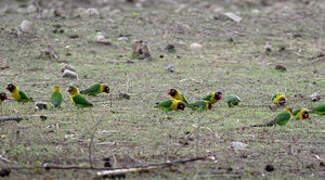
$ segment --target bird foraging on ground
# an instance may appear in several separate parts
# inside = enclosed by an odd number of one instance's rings
[[[263,124],[255,125],[249,127],[268,127],[276,125],[278,125],[282,126],[287,124],[292,117],[292,109],[290,108],[286,108],[278,114],[274,119],[274,120],[271,121],[267,123]]]
[[[185,103],[179,100],[175,100],[171,99],[171,100],[164,101],[160,103],[157,103],[156,107],[155,105],[154,107],[162,110],[166,112],[173,111],[181,110],[184,111],[185,107]]]
[[[200,100],[193,103],[189,104],[188,103],[188,107],[192,109],[193,111],[197,111],[201,112],[209,110],[213,109],[212,108],[212,103],[211,103],[208,101],[202,100]]]
[[[73,86],[71,86],[66,90],[68,91],[70,95],[70,99],[73,104],[79,108],[93,107],[93,104],[86,100],[86,98],[84,96],[80,95],[80,93],[77,87]]]
[[[239,105],[239,102],[241,102],[240,98],[236,95],[232,95],[227,97],[226,96],[226,101],[228,105],[228,107],[233,107]]]
[[[188,103],[184,96],[183,96],[179,90],[175,89],[170,89],[168,92],[168,93],[172,98],[173,100],[177,100],[181,101],[185,103],[186,106]]]
[[[59,87],[60,86],[55,85],[53,89],[53,92],[50,98],[50,101],[55,108],[59,108],[61,105],[63,101],[63,99],[62,95],[60,91],[61,91]]]
[[[0,99],[1,105],[6,99],[7,101],[7,97],[6,93],[2,92],[0,94]]]
[[[298,109],[293,112],[293,116],[294,116],[296,120],[308,119],[309,117],[309,110],[305,108],[302,108]]]
[[[311,108],[311,111],[309,112],[320,115],[325,115],[325,104],[322,104],[315,107],[316,108]]]
[[[12,84],[8,84],[6,87],[6,88],[10,93],[11,96],[18,102],[33,102],[33,99],[27,96],[23,91],[19,90],[19,88]]]
[[[285,107],[286,103],[286,98],[284,94],[278,93],[279,94],[275,94],[272,98],[273,103],[277,105],[279,105],[283,107]]]
[[[81,90],[80,92],[81,94],[85,94],[93,96],[97,96],[100,93],[104,92],[108,94],[109,92],[110,94],[110,89],[106,84],[102,84],[98,83],[99,84],[95,84],[84,90]]]
[[[208,101],[212,104],[214,104],[219,101],[221,100],[222,96],[222,92],[213,92],[209,94],[203,98],[202,99],[206,101]]]

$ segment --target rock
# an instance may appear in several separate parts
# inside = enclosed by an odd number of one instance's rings
[[[68,38],[74,39],[79,38],[79,35],[77,34],[72,34],[68,36],[70,37]]]
[[[76,71],[71,65],[63,63],[64,64],[60,64],[62,65],[61,72],[62,73],[67,69],[71,71],[76,72]]]
[[[32,22],[27,20],[25,20],[21,23],[20,28],[23,33],[28,33],[33,34],[35,30],[34,31],[34,26]]]
[[[119,37],[118,40],[121,41],[128,41],[129,40],[128,37]]]
[[[242,20],[242,18],[235,14],[231,12],[228,12],[223,14],[232,20],[238,23]]]
[[[44,56],[45,56],[51,59],[57,59],[55,60],[59,59],[59,57],[52,46],[50,45],[49,44],[45,50],[41,50],[39,58],[40,56],[40,58]]]
[[[132,45],[132,51],[133,49],[132,57],[135,58],[140,59],[144,59],[151,60],[151,58],[150,49],[149,49],[147,41],[140,40],[136,40]]]
[[[46,109],[44,110],[48,109],[48,104],[45,102],[36,102],[35,105],[37,110],[43,110]]]
[[[275,66],[275,69],[282,72],[286,72],[287,70],[287,69],[284,65],[278,64]]]
[[[87,9],[87,14],[90,16],[99,16],[100,14],[98,10],[94,8],[91,8]]]
[[[119,99],[125,99],[129,100],[130,99],[130,95],[126,93],[120,92],[119,95]]]
[[[100,32],[98,32],[96,36],[96,42],[99,43],[109,45],[111,45],[110,41],[107,39],[109,38],[107,38]]]
[[[264,49],[266,53],[272,52],[272,47],[269,42],[266,42],[265,46],[264,44]]]
[[[190,45],[190,49],[193,50],[200,50],[202,47],[202,45],[198,43],[193,43]]]
[[[62,75],[63,78],[80,79],[78,77],[78,74],[75,72],[68,69],[65,69]]]
[[[43,121],[47,120],[47,116],[41,115],[40,114],[40,119]]]
[[[175,46],[172,44],[168,44],[165,48],[168,52],[172,53],[176,52]]]
[[[319,93],[315,92],[311,95],[310,96],[311,100],[314,101],[319,101],[321,98]]]
[[[231,142],[231,148],[235,150],[244,150],[248,145],[244,143],[240,142],[233,141],[235,142]]]
[[[274,170],[274,166],[270,164],[268,164],[267,166],[266,164],[265,170],[269,172],[275,171]]]
[[[10,175],[11,171],[10,169],[6,169],[4,168],[0,170],[0,177],[5,177]]]
[[[170,72],[173,73],[175,70],[175,66],[173,65],[169,65],[165,68]]]

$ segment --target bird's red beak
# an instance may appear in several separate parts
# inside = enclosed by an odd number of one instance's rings
[[[6,100],[8,99],[7,95],[3,98]]]
[[[9,90],[9,86],[7,84],[6,89]]]
[[[171,93],[169,89],[168,93],[170,96]]]
[[[222,95],[219,95],[219,99],[222,99]]]

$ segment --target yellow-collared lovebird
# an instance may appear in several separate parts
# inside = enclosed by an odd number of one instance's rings
[[[199,100],[193,103],[189,104],[188,103],[188,107],[192,109],[193,111],[197,111],[201,112],[209,110],[213,109],[212,108],[212,104],[208,101],[203,100]]]
[[[57,86],[54,86],[52,96],[51,94],[50,101],[55,108],[59,108],[61,105],[63,101],[63,99],[62,95],[60,91],[61,91],[59,87],[60,86],[55,85]]]
[[[308,119],[309,117],[309,110],[305,108],[302,108],[298,109],[293,112],[293,116],[294,116],[296,120]]]
[[[68,91],[70,95],[70,99],[73,104],[79,108],[93,107],[93,104],[86,100],[86,98],[84,96],[80,95],[80,93],[77,87],[73,86],[70,86],[67,91]]]
[[[278,93],[279,94],[275,94],[272,98],[273,103],[277,105],[279,105],[283,107],[286,105],[286,98],[284,94]]]
[[[171,100],[164,101],[160,103],[159,103],[155,106],[154,107],[162,110],[166,112],[173,111],[181,110],[184,111],[185,107],[185,105],[183,101],[175,100],[171,99]]]
[[[93,96],[97,96],[99,94],[103,92],[106,92],[107,94],[110,93],[110,89],[106,84],[102,84],[98,83],[99,84],[95,84],[84,90],[81,90],[80,92],[81,94],[85,94]]]
[[[250,126],[253,127],[268,127],[276,125],[282,126],[287,124],[292,117],[292,109],[290,108],[286,108],[278,114],[274,119],[275,120],[273,120],[269,122],[264,124]]]
[[[170,89],[168,92],[168,93],[172,98],[172,99],[181,101],[185,103],[186,106],[188,103],[184,96],[183,96],[179,90],[175,89]]]
[[[1,105],[6,99],[7,101],[7,97],[6,93],[2,92],[0,94],[0,101]]]
[[[209,94],[203,98],[201,99],[207,101],[208,101],[212,104],[214,104],[219,101],[221,100],[222,96],[222,92],[214,92]]]
[[[236,95],[230,95],[232,96],[228,96],[226,97],[226,101],[228,105],[229,108],[230,106],[230,108],[238,105],[239,103],[240,102],[241,102],[240,98]]]
[[[12,84],[8,84],[6,87],[6,88],[10,93],[11,96],[18,102],[33,102],[32,98],[28,97],[24,92],[19,89],[19,88]]]

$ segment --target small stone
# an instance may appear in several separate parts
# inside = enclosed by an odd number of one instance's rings
[[[168,44],[165,49],[169,52],[172,53],[176,52],[175,46],[172,44]]]
[[[202,45],[198,43],[193,43],[190,45],[190,49],[193,50],[200,50],[202,47]]]
[[[238,23],[242,20],[242,18],[235,14],[231,12],[228,12],[223,14],[232,20]]]
[[[287,70],[287,69],[284,65],[278,64],[275,66],[275,69],[282,72],[286,72]]]
[[[94,8],[91,8],[87,9],[87,14],[90,16],[99,16],[100,15],[98,10]]]
[[[162,59],[163,57],[164,59],[164,55],[163,55],[158,56]]]
[[[165,68],[170,72],[173,73],[175,70],[175,66],[173,65],[169,65]]]
[[[40,119],[43,121],[47,120],[47,116],[41,115],[40,114]]]
[[[272,47],[269,42],[266,42],[265,46],[264,44],[264,49],[266,53],[272,52]]]
[[[274,170],[274,166],[270,164],[268,164],[267,166],[266,164],[265,170],[269,172],[275,171]]]
[[[78,74],[77,73],[72,71],[68,69],[65,69],[62,75],[63,78],[80,79],[78,77]]]
[[[43,110],[46,109],[44,110],[48,109],[48,104],[45,102],[37,102],[35,103],[36,109],[41,110]]]
[[[68,36],[70,37],[68,38],[74,39],[79,38],[79,35],[77,34],[72,34]]]
[[[135,62],[133,61],[130,59],[129,58],[126,62],[126,63],[133,64]]]
[[[96,36],[96,42],[99,43],[107,45],[111,45],[111,42],[100,32],[98,32]]]
[[[34,33],[34,26],[32,22],[27,20],[25,20],[21,23],[20,28],[23,33],[32,33],[30,34]]]
[[[133,58],[142,59],[152,60],[151,59],[151,55],[149,47],[147,41],[140,40],[136,40],[132,45],[132,51],[133,49],[132,56]]]
[[[312,101],[319,101],[321,98],[320,94],[316,92],[314,92],[310,97]]]
[[[120,92],[119,95],[119,99],[125,99],[129,100],[130,99],[130,95],[126,93]]]
[[[248,145],[244,143],[240,142],[239,142],[233,141],[235,142],[231,142],[231,148],[235,150],[241,150],[245,149]]]
[[[128,41],[129,40],[128,37],[119,37],[118,40],[121,41]]]
[[[325,167],[325,162],[324,161],[320,161],[320,162],[319,166],[324,167]]]
[[[62,73],[67,69],[71,71],[76,72],[76,71],[71,65],[63,63],[62,65],[61,63],[62,68],[61,69],[61,73]]]

